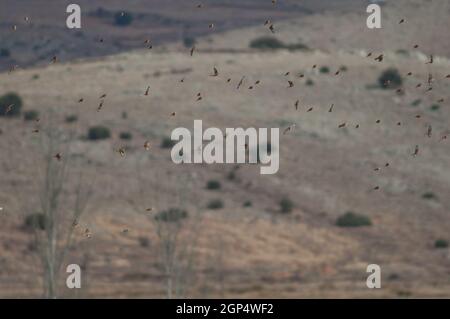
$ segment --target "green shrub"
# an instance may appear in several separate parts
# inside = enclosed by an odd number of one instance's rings
[[[416,107],[420,105],[422,101],[421,99],[418,99],[414,100],[411,104],[411,106]]]
[[[281,49],[286,48],[285,44],[281,41],[274,37],[268,36],[263,36],[257,38],[253,40],[249,43],[250,48],[259,49]]]
[[[449,242],[447,240],[443,239],[439,239],[435,241],[434,246],[434,247],[439,249],[448,248],[449,246]]]
[[[183,45],[187,48],[192,48],[196,43],[196,42],[195,38],[187,36],[183,38]]]
[[[313,86],[315,84],[313,80],[311,79],[307,79],[305,83],[307,86]]]
[[[35,110],[24,111],[24,120],[27,121],[33,121],[39,118],[39,112]]]
[[[426,193],[422,194],[422,198],[425,199],[430,200],[437,199],[437,196],[432,192],[424,192]]]
[[[133,136],[132,135],[130,132],[121,132],[119,136],[121,138],[119,139],[126,140],[131,140]]]
[[[10,52],[9,49],[5,48],[1,48],[0,51],[0,57],[8,57],[10,56]]]
[[[177,143],[170,138],[170,137],[164,137],[162,140],[161,144],[161,148],[171,148]]]
[[[403,82],[402,78],[400,74],[397,69],[393,68],[388,68],[390,69],[385,70],[380,76],[378,80],[379,85],[383,88],[386,89],[396,89],[402,86]]]
[[[35,213],[27,216],[26,217],[24,221],[24,226],[29,229],[38,230],[44,230],[46,229],[47,221],[47,216],[41,213]]]
[[[133,18],[132,14],[128,12],[124,12],[120,11],[121,12],[117,12],[114,17],[114,24],[122,27],[127,26],[131,24],[133,20]]]
[[[209,202],[207,206],[208,209],[220,209],[224,207],[224,204],[222,200],[218,199],[214,199]]]
[[[188,215],[187,211],[177,208],[171,208],[167,210],[160,212],[155,216],[155,220],[163,222],[178,222],[188,217]]]
[[[434,105],[430,106],[430,110],[433,111],[438,111],[440,109],[440,105],[438,104],[432,104]]]
[[[19,95],[13,92],[10,92],[0,97],[0,116],[11,116],[9,117],[19,116],[21,112],[21,109],[23,104],[22,100]],[[11,109],[7,114],[7,110],[10,105],[13,105]]]
[[[67,123],[73,123],[78,121],[78,116],[73,114],[74,115],[70,115],[66,116],[65,121]]]
[[[143,247],[149,247],[150,245],[150,240],[146,237],[140,236],[139,238],[138,236],[138,241],[140,246]]]
[[[252,202],[250,201],[246,201],[245,203],[244,201],[243,207],[251,207],[252,206]]]
[[[329,67],[327,66],[322,66],[321,68],[320,66],[319,72],[325,74],[329,73],[330,71]]]
[[[230,171],[227,175],[227,179],[231,181],[235,180],[236,178],[236,174],[234,170],[232,171]]]
[[[88,139],[91,140],[99,140],[106,139],[110,138],[111,134],[109,128],[108,128],[104,126],[93,126],[95,127],[91,127],[88,132]]]
[[[221,188],[221,183],[219,181],[215,180],[209,180],[207,183],[206,188],[210,190],[216,190]]]
[[[338,218],[336,222],[336,225],[340,227],[355,227],[365,226],[369,226],[373,225],[369,217],[351,212],[348,212]]]
[[[288,198],[284,198],[279,201],[280,210],[283,213],[289,213],[293,210],[294,206],[294,203]]]

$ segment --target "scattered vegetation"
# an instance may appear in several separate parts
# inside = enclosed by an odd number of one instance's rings
[[[140,246],[146,248],[150,246],[150,241],[147,237],[141,236],[139,238],[138,236],[138,241]]]
[[[294,204],[289,198],[285,197],[286,198],[281,199],[279,203],[281,213],[288,213],[292,212],[293,208],[294,208]]]
[[[114,17],[114,24],[117,26],[125,27],[131,24],[133,20],[133,17],[131,13],[123,11],[119,11],[121,12],[117,12]]]
[[[432,104],[434,105],[430,106],[430,110],[433,111],[437,111],[442,107],[438,104]]]
[[[65,121],[67,123],[73,123],[78,121],[78,116],[73,114],[74,115],[70,115],[66,116]]]
[[[177,143],[174,141],[169,137],[164,137],[162,140],[161,144],[161,148],[166,148],[164,149],[171,148]]]
[[[281,41],[274,37],[268,36],[263,36],[252,40],[250,43],[250,48],[261,49],[281,49],[285,48],[285,44]]]
[[[39,112],[35,110],[24,111],[24,120],[27,121],[32,121],[37,120],[39,116]]]
[[[188,215],[187,211],[177,208],[170,208],[170,209],[163,211],[159,212],[155,217],[155,220],[163,222],[170,223],[178,222],[188,217]]]
[[[120,139],[125,140],[131,140],[133,138],[132,133],[128,132],[121,132],[119,136]]]
[[[183,38],[183,45],[187,48],[192,48],[196,43],[196,39],[193,37],[187,36]]]
[[[313,80],[309,78],[309,79],[306,80],[305,84],[308,86],[313,86],[315,84]]]
[[[421,99],[418,99],[414,100],[411,104],[411,106],[416,107],[420,105],[422,101]]]
[[[373,225],[369,217],[351,212],[348,212],[338,218],[336,222],[336,225],[340,227],[354,227],[369,226]]]
[[[44,230],[46,229],[47,221],[47,216],[41,213],[35,213],[27,216],[26,217],[24,221],[24,225],[27,229],[38,230]]]
[[[422,194],[422,198],[428,200],[432,200],[437,199],[437,196],[432,192],[424,192],[426,193]]]
[[[11,54],[9,49],[5,48],[1,48],[0,51],[0,57],[10,57]]]
[[[379,76],[378,82],[380,86],[381,87],[385,89],[396,89],[402,86],[403,82],[403,80],[398,70],[394,68],[390,68],[386,70]]]
[[[232,181],[236,179],[236,174],[234,170],[230,171],[227,175],[227,179],[231,181]]]
[[[210,190],[217,190],[221,188],[221,183],[219,181],[215,180],[209,180],[207,183],[206,188]]]
[[[330,68],[327,66],[322,66],[321,68],[320,66],[319,72],[324,74],[328,74],[330,72]]]
[[[220,209],[224,207],[224,204],[222,200],[218,199],[214,199],[209,202],[207,206],[208,209]]]
[[[243,205],[243,207],[252,207],[252,202],[250,201],[245,201]]]
[[[98,140],[107,139],[111,137],[110,129],[104,126],[102,126],[98,125],[100,126],[94,126],[89,129],[88,134],[88,139],[91,140]]]
[[[293,44],[286,44],[274,37],[270,36],[263,36],[252,40],[249,45],[250,48],[264,50],[268,50],[285,49],[293,51],[298,50],[307,50],[308,48],[307,46],[301,43]]]
[[[21,112],[21,109],[23,104],[22,100],[19,95],[13,92],[10,92],[0,97],[0,116],[7,116],[12,117],[19,116]]]
[[[438,249],[442,249],[450,247],[449,246],[449,242],[447,240],[443,239],[437,239],[434,244],[434,247]]]

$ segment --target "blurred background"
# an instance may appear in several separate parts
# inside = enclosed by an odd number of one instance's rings
[[[81,29],[66,28],[66,8],[73,0],[1,0],[0,11],[0,298],[369,298],[450,297],[450,166],[449,135],[450,67],[450,0],[359,1],[355,0],[143,0],[77,0],[81,8]],[[170,158],[172,130],[181,126],[192,130],[195,118],[203,120],[203,127],[293,128],[280,136],[280,171],[274,175],[260,175],[259,164],[174,164]],[[382,289],[366,288],[366,266],[377,263],[382,269]],[[81,266],[82,289],[66,288],[66,266],[75,263]],[[371,2],[380,4],[382,29],[368,29],[366,8]],[[211,77],[216,67],[219,76]]]

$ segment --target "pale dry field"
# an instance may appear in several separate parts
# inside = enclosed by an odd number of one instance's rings
[[[323,297],[450,297],[450,253],[448,249],[436,249],[432,246],[437,238],[449,238],[450,176],[449,141],[440,138],[449,133],[450,65],[445,31],[440,34],[442,46],[435,43],[436,58],[433,64],[426,64],[428,49],[412,50],[415,41],[405,40],[396,47],[380,42],[385,59],[380,63],[366,57],[366,42],[340,43],[339,47],[320,45],[304,35],[301,41],[318,50],[261,52],[247,50],[249,40],[265,32],[251,28],[223,34],[200,43],[193,57],[175,45],[152,51],[135,51],[98,60],[78,61],[0,74],[0,93],[18,92],[24,101],[24,110],[38,109],[42,116],[40,123],[0,118],[1,179],[0,190],[0,297],[40,297],[43,276],[36,253],[30,246],[33,236],[21,227],[24,215],[39,210],[37,191],[42,167],[40,163],[40,133],[32,133],[36,126],[43,128],[51,122],[47,111],[53,110],[52,124],[66,132],[73,131],[72,155],[92,190],[92,197],[76,231],[76,241],[65,263],[85,264],[84,287],[76,294],[62,287],[60,295],[90,297],[165,297],[165,282],[158,237],[146,206],[158,211],[171,207],[184,207],[190,214],[181,239],[192,244],[195,257],[184,297],[274,297],[278,298]],[[160,148],[161,139],[180,126],[192,129],[194,119],[202,119],[204,127],[286,127],[296,123],[294,131],[280,137],[280,171],[274,175],[261,176],[257,165],[175,165],[170,158],[170,149]],[[396,67],[404,77],[404,95],[374,87],[381,72],[389,67]],[[371,217],[373,226],[350,229],[335,226],[336,218],[349,210]],[[370,290],[366,287],[366,266],[372,263],[380,264],[383,276],[382,289]],[[112,130],[112,139],[95,142],[85,140],[88,128],[99,123]],[[305,23],[292,21],[280,26],[279,36],[289,42],[296,27]],[[296,206],[291,214],[281,214],[277,203],[284,197],[290,197]],[[223,200],[224,208],[217,210],[206,209],[208,202],[216,197]],[[212,179],[221,181],[221,190],[207,190],[204,185]],[[425,92],[429,72],[435,79],[432,92]],[[125,142],[118,137],[122,131],[132,132],[133,139]],[[210,52],[222,48],[246,49],[236,53]],[[325,26],[332,27],[335,19],[320,14]],[[77,123],[64,123],[64,117],[73,114],[78,116]],[[97,113],[99,96],[107,94],[103,108]],[[440,98],[445,99],[438,111],[429,109]],[[319,66],[329,66],[330,74],[318,73]],[[436,197],[428,201],[421,196],[429,191]],[[427,125],[433,126],[433,137],[426,137]],[[235,86],[245,74],[245,83],[238,91]],[[419,156],[412,156],[415,145],[421,146]],[[214,65],[219,71],[219,77],[210,77]],[[86,227],[93,233],[90,239],[82,234]],[[123,158],[116,150],[126,146],[126,154]],[[147,139],[152,147],[147,152],[142,146]],[[399,48],[411,49],[410,54],[396,52]],[[335,77],[334,72],[343,66],[347,69]],[[197,92],[202,92],[203,101],[196,101]],[[140,244],[140,237],[148,238],[147,245]],[[301,104],[297,111],[293,105],[298,98]],[[252,207],[242,207],[245,201],[252,201]],[[305,85],[307,78],[313,80],[314,86]],[[410,105],[417,99],[422,100],[419,106]],[[294,82],[294,88],[288,88],[288,79]],[[232,170],[236,178],[227,178]],[[258,80],[262,83],[248,90]],[[150,95],[143,95],[149,85]]]

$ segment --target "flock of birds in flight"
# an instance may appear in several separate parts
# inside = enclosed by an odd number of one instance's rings
[[[427,88],[425,92],[429,92],[433,90],[433,82],[436,80],[430,72],[427,81]],[[264,27],[267,27],[271,33],[275,33],[275,27],[271,20],[267,19],[264,23]],[[100,101],[97,108],[97,112],[102,111],[107,94],[102,94],[99,98]],[[217,78],[220,74],[218,67],[214,66],[212,72],[209,76]],[[244,84],[246,77],[242,76],[235,87],[238,91]],[[287,134],[295,128],[294,123],[283,130],[283,135]],[[145,48],[151,49],[154,48],[149,39],[144,39]],[[431,125],[427,125],[426,136],[431,138],[433,130]],[[250,91],[262,82],[258,80],[247,87]],[[373,59],[381,63],[384,59],[384,54],[379,54]],[[196,51],[195,44],[189,49],[189,54],[192,58]],[[419,155],[419,145],[416,145],[412,154],[414,157]],[[287,88],[293,88],[296,84],[291,80],[287,80]],[[150,150],[151,146],[149,141],[145,141],[143,145],[145,150]],[[434,56],[430,55],[426,64],[430,65],[434,63]],[[200,91],[195,98],[197,102],[203,100],[203,96]],[[58,161],[63,159],[63,154],[58,153],[53,156]],[[49,62],[52,64],[59,62],[57,56],[53,56]],[[144,96],[150,95],[151,88],[148,85],[144,92]],[[120,148],[116,151],[122,156],[125,156],[125,148]],[[10,113],[15,104],[12,104],[6,107],[6,113]],[[295,110],[299,110],[300,100],[296,100],[294,104]],[[14,65],[10,68],[9,73],[15,72],[19,65]],[[400,94],[404,93],[404,88],[399,88],[395,91]],[[338,125],[339,129],[348,126],[345,122]],[[333,112],[334,104],[331,104],[327,112]],[[447,140],[447,133],[441,136],[440,140]],[[369,52],[366,56],[368,58],[373,58],[373,52]],[[208,25],[208,29],[212,29],[216,26],[212,23]],[[416,85],[416,89],[420,89],[424,84],[420,83]],[[26,23],[30,22],[30,17],[23,17]],[[407,20],[401,19],[397,24],[404,24]],[[195,6],[199,9],[204,7],[203,3]],[[334,73],[335,77],[340,75],[340,69]],[[419,44],[413,44],[414,50],[419,48]],[[13,25],[12,30],[17,32],[17,25]],[[80,98],[77,103],[83,103],[85,98]],[[308,112],[314,111],[312,106],[305,111]],[[304,78],[304,74],[298,74],[298,78]],[[103,43],[105,39],[101,38],[97,41]],[[285,72],[284,76],[289,76],[291,72]],[[412,76],[413,72],[408,72],[406,76]],[[226,82],[230,83],[233,79],[227,78]],[[387,81],[383,84],[389,86],[391,82]],[[443,97],[438,100],[439,103],[444,102]],[[169,116],[176,116],[176,112],[172,112]],[[314,64],[311,69],[316,69],[318,65]],[[380,189],[379,185],[372,188],[376,190]],[[444,77],[450,80],[450,73]],[[373,169],[378,172],[381,167],[377,167]],[[184,83],[186,79],[182,78],[179,82]],[[271,0],[273,5],[276,5],[276,0]],[[422,115],[416,115],[416,119],[420,119]],[[35,129],[33,133],[39,133],[39,129]],[[384,166],[388,167],[390,163],[385,163]],[[403,124],[400,122],[396,122],[398,126]],[[355,128],[359,128],[359,124],[355,124]],[[375,122],[380,124],[380,119]],[[39,118],[35,120],[39,123]],[[150,207],[147,211],[152,211]],[[124,15],[123,11],[121,14]]]

